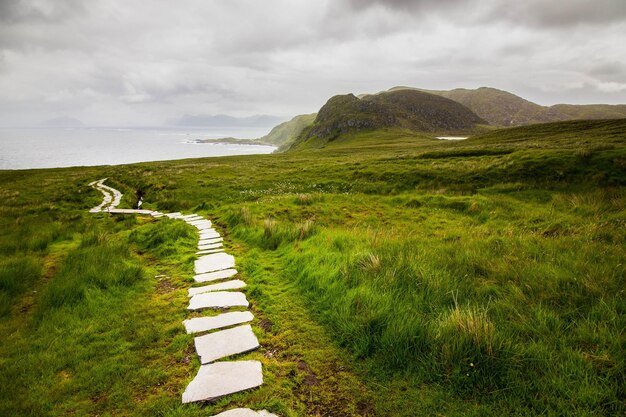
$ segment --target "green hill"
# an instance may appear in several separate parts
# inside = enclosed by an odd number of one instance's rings
[[[306,127],[313,123],[317,113],[312,114],[298,115],[288,121],[275,126],[268,134],[258,139],[261,142],[279,147],[279,151],[283,147],[290,145]]]
[[[359,98],[352,94],[334,96],[320,109],[313,124],[302,132],[291,148],[301,148],[313,142],[318,146],[334,140],[341,135],[354,132],[392,128],[399,129],[405,129],[416,132],[455,132],[473,130],[477,124],[482,124],[486,122],[464,106],[449,99],[425,92],[413,90],[402,90],[363,96]]]
[[[447,91],[443,90],[426,90],[401,86],[393,88],[387,91],[395,91],[414,90],[427,92],[451,99],[467,107],[479,116],[495,126],[518,126],[539,123],[583,119],[613,119],[626,117],[626,105],[576,105],[560,104],[552,106],[542,106],[505,91],[487,87],[483,87],[476,89],[466,89],[460,88]]]

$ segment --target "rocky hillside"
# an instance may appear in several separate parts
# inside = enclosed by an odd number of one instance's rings
[[[451,99],[467,107],[490,124],[497,126],[517,126],[556,121],[563,121],[581,119],[603,119],[626,118],[626,105],[572,105],[562,104],[551,106],[542,106],[505,91],[487,87],[483,87],[476,89],[466,89],[460,88],[447,91],[441,90],[425,90],[408,87],[394,87],[388,91],[399,91],[412,90],[423,91]]]
[[[322,138],[330,141],[343,134],[356,131],[389,128],[401,128],[424,132],[456,131],[473,128],[477,124],[487,123],[467,108],[451,100],[436,95],[414,90],[401,90],[366,96],[359,98],[351,94],[334,96],[320,109],[313,124],[302,133],[296,142],[300,143],[312,138]]]

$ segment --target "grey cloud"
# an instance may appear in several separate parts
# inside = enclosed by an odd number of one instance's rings
[[[621,79],[622,81],[626,81],[626,64],[622,63],[618,61],[606,61],[594,65],[589,71],[590,74],[596,76],[601,77],[605,77],[609,79],[614,80]]]
[[[13,109],[7,113],[0,112],[0,124],[12,119],[33,117],[39,120],[54,117],[60,111],[88,122],[112,123],[121,118],[142,123],[154,123],[187,113],[278,114],[287,116],[317,110],[331,95],[341,92],[373,92],[399,84],[434,89],[488,86],[507,89],[526,98],[557,102],[569,99],[620,102],[621,85],[626,82],[626,60],[621,45],[626,44],[625,0],[504,1],[500,0],[320,0],[313,2],[302,0],[189,0],[177,5],[168,0],[112,0],[93,2],[78,0],[0,0],[0,109]]]
[[[519,25],[540,28],[562,28],[580,24],[597,25],[623,21],[626,16],[626,0],[565,0],[561,1],[547,0],[528,0],[520,1],[498,0],[342,0],[349,11],[356,12],[367,10],[375,6],[403,13],[412,13],[419,17],[426,15],[435,15],[442,18],[465,17],[455,22],[461,25],[469,25],[504,22],[511,25]]]
[[[491,10],[486,17],[486,21],[507,21],[512,24],[525,25],[538,28],[565,28],[582,24],[591,25],[606,24],[616,22],[622,22],[626,16],[626,0],[575,0],[561,1],[539,0],[511,1],[498,1],[493,4]]]
[[[55,22],[60,22],[83,13],[85,10],[85,2],[78,0],[57,0],[53,2],[34,2],[26,0],[2,0],[0,3],[0,21],[6,24],[12,24],[30,21]]]
[[[356,10],[361,10],[376,6],[403,11],[427,10],[438,9],[444,9],[465,4],[469,2],[469,0],[345,0],[351,9]]]

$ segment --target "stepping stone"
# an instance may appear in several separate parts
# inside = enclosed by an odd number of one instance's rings
[[[180,212],[173,212],[175,213],[169,213],[164,215],[168,217],[169,218],[173,219],[177,219],[183,216],[182,215]]]
[[[199,244],[197,249],[202,250],[215,249],[219,248],[223,246],[223,243],[219,242],[218,243],[210,244]]]
[[[200,283],[204,282],[208,282],[218,280],[229,278],[237,274],[237,269],[226,269],[209,273],[199,274],[193,277],[195,281]]]
[[[184,320],[183,323],[188,334],[203,332],[252,321],[254,317],[252,313],[248,311],[243,312],[233,312],[223,313],[216,316],[208,317],[200,317]]]
[[[245,282],[237,279],[215,284],[198,287],[188,288],[188,296],[192,297],[195,295],[215,291],[219,291],[240,289],[246,287]]]
[[[210,244],[224,241],[222,237],[218,237],[216,238],[200,239],[198,243],[201,244]]]
[[[109,213],[116,214],[142,214],[151,215],[152,211],[151,210],[131,209],[120,209],[112,208],[108,210]]]
[[[219,233],[215,232],[210,234],[204,235],[199,236],[198,240],[199,242],[204,241],[211,239],[214,239],[221,238],[221,236]]]
[[[187,220],[187,222],[191,225],[195,226],[209,224],[207,225],[211,225],[212,223],[210,220],[200,217],[193,220]]]
[[[235,260],[233,256],[225,253],[215,253],[213,254],[205,255],[196,260],[194,265],[196,274],[201,274],[235,267]]]
[[[237,361],[233,362],[220,362],[208,365],[202,365],[199,370],[196,376],[187,387],[182,397],[182,402],[185,403],[214,400],[224,396],[257,387],[263,384],[262,367],[260,361]]]
[[[212,228],[212,224],[205,224],[203,225],[195,225],[196,228],[200,231],[213,230]]]
[[[200,217],[197,217],[190,220],[191,219],[184,219],[185,222],[190,225],[194,226],[194,223],[197,222],[201,222],[208,221]]]
[[[276,415],[271,413],[266,410],[255,411],[247,408],[239,408],[235,409],[229,410],[213,416],[214,417],[279,417]]]
[[[200,236],[212,234],[219,234],[215,229],[211,227],[212,228],[202,230],[198,233],[200,233]]]
[[[194,221],[203,219],[203,217],[197,214],[194,213],[192,214],[182,216],[182,219],[186,221]]]
[[[239,292],[219,291],[221,292],[211,292],[194,295],[190,300],[188,310],[194,311],[198,311],[203,309],[212,308],[247,307],[248,307],[249,303],[243,293]]]
[[[223,330],[197,337],[194,340],[196,351],[200,357],[201,364],[206,364],[226,357],[251,351],[257,349],[259,346],[258,338],[254,335],[250,325],[242,325],[231,329]]]
[[[226,250],[224,248],[220,248],[218,249],[202,250],[195,253],[198,255],[203,255],[216,253],[223,252]]]

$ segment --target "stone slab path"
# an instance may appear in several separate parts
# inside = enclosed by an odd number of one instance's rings
[[[202,255],[215,253],[224,252],[225,250],[223,247],[222,248],[214,249],[202,250],[195,253],[198,255]]]
[[[208,250],[221,248],[224,245],[220,242],[216,243],[210,244],[199,244],[198,246],[198,250]]]
[[[244,293],[239,292],[220,291],[216,292],[211,292],[194,295],[189,302],[188,310],[193,311],[198,311],[206,309],[231,308],[232,307],[248,307],[249,303]]]
[[[244,312],[233,312],[223,313],[215,316],[207,317],[197,317],[182,321],[188,334],[199,333],[231,326],[246,323],[252,321],[254,317],[248,310]]]
[[[269,412],[265,410],[255,411],[250,409],[244,408],[238,408],[223,412],[212,417],[277,417],[276,415]]]
[[[182,396],[182,403],[205,401],[212,401],[227,395],[255,388],[263,384],[262,364],[258,361],[243,360],[235,361],[218,361],[222,359],[259,348],[259,343],[249,323],[255,318],[250,311],[228,311],[215,315],[195,317],[182,321],[188,334],[206,333],[194,338],[194,344],[202,365],[197,374],[187,387]],[[195,271],[194,282],[211,284],[188,289],[189,301],[188,311],[200,311],[210,309],[223,309],[248,307],[249,303],[244,293],[230,290],[240,290],[246,287],[246,283],[239,279],[226,280],[237,275],[235,258],[225,252],[223,237],[214,229],[211,221],[197,214],[167,213],[143,209],[118,209],[123,194],[115,189],[104,184],[106,178],[88,184],[103,193],[103,202],[89,212],[98,213],[148,215],[156,219],[164,217],[182,220],[191,226],[195,227],[199,234],[197,255],[199,256],[194,265]],[[278,417],[264,410],[258,411],[242,408],[238,408],[218,414],[219,417]]]
[[[235,290],[247,287],[244,281],[236,279],[238,280],[232,280],[210,285],[203,286],[199,287],[195,287],[188,289],[188,293],[190,297],[198,294],[216,291],[231,290]]]
[[[223,270],[195,275],[193,278],[195,281],[200,283],[205,282],[215,281],[217,280],[229,278],[234,276],[238,273],[236,269],[231,268]]]
[[[196,274],[201,274],[232,268],[235,266],[235,260],[233,256],[225,253],[215,253],[211,254],[202,256],[195,261],[194,268]]]
[[[203,239],[199,240],[198,244],[211,244],[221,242],[223,242],[223,238],[221,237],[217,237],[219,238],[213,238]]]
[[[203,240],[221,237],[219,233],[217,232],[212,228],[208,228],[200,232],[200,235],[199,240]]]
[[[245,325],[219,331],[196,337],[194,340],[195,347],[202,364],[210,363],[222,358],[251,351],[256,349],[260,346],[258,340],[253,332],[250,325]]]
[[[201,366],[196,376],[188,386],[183,394],[182,399],[183,403],[214,400],[227,395],[257,387],[263,384],[262,367],[260,361],[231,361],[227,362],[219,362]]]

